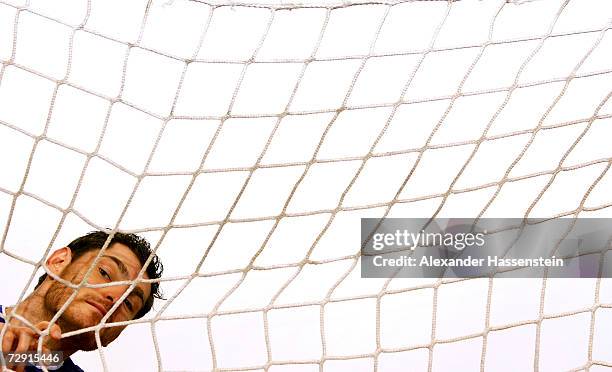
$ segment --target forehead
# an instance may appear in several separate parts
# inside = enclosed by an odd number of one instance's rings
[[[142,266],[138,257],[129,247],[121,243],[114,243],[105,250],[104,256],[110,256],[118,259],[124,264],[128,271],[129,279],[132,280],[136,278],[139,271],[141,270]],[[145,271],[143,277],[148,278]]]

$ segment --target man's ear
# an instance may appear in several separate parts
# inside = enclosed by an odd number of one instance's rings
[[[53,252],[48,258],[46,262],[46,265],[50,271],[59,276],[64,269],[71,263],[72,257],[72,250],[68,247],[64,247]]]

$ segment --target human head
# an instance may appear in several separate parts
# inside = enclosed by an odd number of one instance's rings
[[[95,231],[75,239],[68,246],[52,253],[47,260],[47,269],[64,279],[74,284],[80,283],[92,265],[101,248],[109,241],[105,251],[87,279],[87,284],[101,284],[135,279],[152,252],[150,245],[145,239],[137,235],[115,232],[111,238],[107,232]],[[105,314],[124,293],[129,286],[121,285],[92,288],[82,287],[73,300],[63,313],[58,322],[64,328],[76,330],[97,325],[104,314],[100,314],[91,304],[102,305]],[[131,293],[109,318],[108,323],[142,318],[152,307],[154,298],[162,298],[158,282],[152,283],[138,283]],[[43,286],[46,309],[51,312],[57,312],[73,293],[72,289],[44,274],[40,277],[36,288]],[[161,277],[163,267],[158,257],[154,254],[143,275],[143,279],[157,279]],[[117,337],[125,327],[111,327],[101,329],[102,342],[106,345]],[[96,347],[91,333],[86,339],[79,340],[79,344],[86,344],[89,350]]]

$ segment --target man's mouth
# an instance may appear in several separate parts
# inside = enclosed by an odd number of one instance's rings
[[[88,304],[97,310],[97,312],[99,312],[102,317],[106,315],[107,311],[106,308],[99,304],[91,301],[86,301]]]

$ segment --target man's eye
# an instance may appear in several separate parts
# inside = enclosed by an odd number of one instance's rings
[[[133,306],[129,300],[127,298],[125,301],[124,299],[124,304],[125,304],[129,311],[133,311]]]
[[[110,276],[107,271],[102,268],[99,268],[99,272],[103,278],[104,277],[108,279],[111,280]]]

